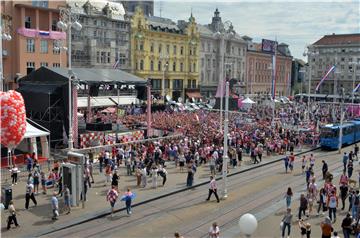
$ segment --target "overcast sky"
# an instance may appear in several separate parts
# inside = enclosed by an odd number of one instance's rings
[[[209,2],[209,0],[198,1],[185,0],[181,1],[175,0],[159,1],[155,0],[155,15],[160,16],[160,5],[162,10],[162,16],[176,21],[180,19],[189,19],[191,9],[198,24],[210,24],[216,6],[219,10],[223,21],[230,20],[238,34],[251,36],[255,42],[260,42],[262,38],[273,39],[276,37],[279,42],[287,43],[293,56],[297,58],[303,58],[302,55],[306,46],[313,43],[324,35],[335,33],[337,34],[360,33],[360,1],[341,0],[335,1],[282,1],[278,0],[266,1],[251,0],[243,1],[236,1],[216,0]]]

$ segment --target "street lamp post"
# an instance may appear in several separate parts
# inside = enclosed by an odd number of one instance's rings
[[[220,59],[219,68],[220,74],[219,72],[220,90],[221,93],[220,98],[220,124],[219,129],[220,127],[220,133],[223,129],[222,125],[223,123],[223,100],[224,94],[223,96],[224,90],[224,81],[225,77],[224,73],[225,55],[225,39],[229,39],[233,38],[235,34],[233,28],[232,24],[230,21],[226,21],[225,23],[224,21],[224,28],[222,32],[220,32],[221,28],[213,35],[217,38],[220,39],[220,44],[219,51]]]
[[[343,107],[344,109],[344,89],[345,88],[341,87],[341,96],[340,113],[340,120],[339,137],[339,151],[338,149],[339,154],[341,154],[342,146],[342,142],[343,130],[342,126],[343,127],[344,112]]]
[[[228,159],[228,130],[229,116],[228,118],[229,112],[229,83],[227,80],[226,84],[225,105],[225,111],[224,130],[224,140],[223,163],[222,171],[223,187],[224,187],[223,192],[223,197],[225,200],[228,196],[227,191],[227,179]]]
[[[75,31],[79,31],[82,29],[82,25],[76,20],[78,20],[78,16],[72,13],[70,8],[60,8],[60,21],[56,23],[58,28],[63,30],[63,31],[67,30],[68,48],[68,77],[69,83],[68,81],[69,86],[68,91],[69,96],[68,101],[69,109],[69,129],[68,146],[69,150],[73,149],[73,125],[72,119],[73,121],[72,114],[72,79],[74,75],[72,71],[71,60],[71,31],[73,27]]]
[[[311,97],[310,96],[311,92],[311,88],[312,72],[312,68],[310,62],[312,57],[318,56],[319,52],[315,51],[309,47],[308,46],[308,50],[303,53],[303,57],[308,56],[308,69],[309,73],[308,80],[308,93],[307,108],[308,110],[307,115],[309,120],[310,118],[310,114],[309,116],[310,110],[310,101]]]
[[[0,18],[0,32],[1,36],[0,43],[0,80],[1,84],[0,85],[0,91],[4,91],[4,85],[3,68],[3,55],[2,40],[9,41],[12,39],[12,38],[9,32],[9,21],[5,20],[4,23],[1,15]]]
[[[355,90],[356,73],[356,68],[358,64],[359,66],[359,63],[355,62],[351,62],[352,66],[352,74],[353,72],[352,79],[353,79],[352,82],[352,88],[351,93],[352,91],[352,95],[351,104],[352,112],[351,114],[353,118],[354,116],[354,99],[355,93],[354,88]]]

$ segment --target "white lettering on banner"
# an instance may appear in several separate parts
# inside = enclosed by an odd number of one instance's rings
[[[128,89],[135,90],[135,85],[121,85],[121,89],[120,87],[121,91],[122,89],[126,89],[127,88]]]

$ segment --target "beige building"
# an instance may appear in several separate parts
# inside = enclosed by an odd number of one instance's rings
[[[67,58],[66,54],[54,49],[54,41],[60,39],[66,42],[66,33],[58,31],[56,24],[59,19],[59,6],[65,6],[65,1],[1,1],[1,16],[3,21],[3,27],[7,28],[12,38],[10,41],[2,41],[3,72],[5,89],[15,88],[17,78],[21,77],[42,66],[55,67],[66,67],[67,63]]]

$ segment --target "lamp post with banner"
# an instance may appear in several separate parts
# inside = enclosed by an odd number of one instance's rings
[[[68,55],[68,77],[69,83],[68,81],[69,86],[68,90],[69,120],[69,126],[68,145],[68,149],[71,150],[73,149],[73,116],[72,112],[73,108],[72,106],[73,104],[72,99],[73,79],[75,79],[76,78],[72,70],[71,59],[71,32],[72,28],[77,31],[79,31],[82,29],[82,25],[78,22],[78,15],[72,13],[70,8],[60,8],[60,21],[57,22],[57,27],[62,30],[67,32],[67,37],[68,45],[67,49]]]
[[[0,54],[1,52],[0,61],[0,91],[4,91],[4,86],[3,67],[3,54],[4,54],[3,50],[2,41],[10,41],[12,38],[10,34],[10,25],[11,21],[10,17],[6,18],[2,13],[0,16],[0,32],[1,36],[0,43]],[[1,9],[1,5],[0,7]]]

